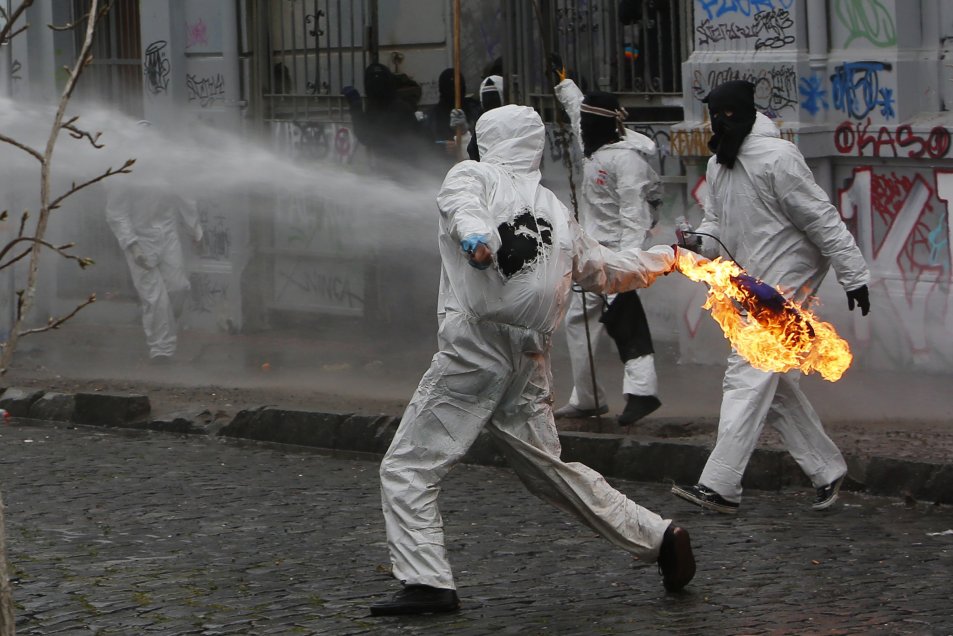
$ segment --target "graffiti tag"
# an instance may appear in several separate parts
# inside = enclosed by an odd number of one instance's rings
[[[147,87],[152,94],[159,94],[167,91],[171,69],[171,63],[165,50],[167,42],[163,40],[159,40],[151,43],[146,47],[143,64],[144,70],[144,74],[147,80]]]
[[[892,89],[880,86],[880,72],[893,68],[888,63],[872,61],[847,62],[835,68],[835,73],[831,77],[831,91],[833,104],[835,108],[858,120],[862,119],[878,107],[884,118],[891,119],[896,116],[894,105],[895,101]]]
[[[834,132],[834,144],[837,152],[843,155],[855,155],[859,157],[899,157],[920,158],[925,156],[934,159],[947,157],[951,146],[950,130],[942,126],[936,126],[925,136],[917,135],[910,125],[902,125],[893,129],[883,125],[871,132],[871,121],[868,117],[865,123],[857,123],[848,120],[841,123]]]
[[[186,83],[189,101],[196,101],[204,108],[209,106],[217,100],[224,100],[225,92],[225,83],[222,74],[217,74],[211,77],[205,77],[201,78],[192,74],[188,74],[186,78]]]

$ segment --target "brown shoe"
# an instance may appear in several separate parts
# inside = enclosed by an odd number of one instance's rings
[[[663,585],[668,592],[677,592],[686,586],[693,578],[696,570],[695,562],[688,533],[685,529],[672,524],[665,531],[658,558],[659,571],[663,577]]]

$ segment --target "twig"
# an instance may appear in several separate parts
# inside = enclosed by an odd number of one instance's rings
[[[16,8],[8,18],[2,28],[0,28],[0,46],[6,43],[18,34],[28,28],[29,24],[24,25],[15,31],[10,32],[14,25],[22,14],[32,5],[34,0],[22,0],[21,4]]]
[[[87,306],[95,302],[96,298],[96,294],[91,294],[86,301],[77,306],[72,312],[67,315],[57,319],[50,317],[46,326],[27,330],[19,332],[20,337],[56,329],[73,317],[80,311]]]
[[[0,133],[0,140],[9,144],[17,147],[31,155],[42,163],[43,161],[43,156],[40,152],[29,146],[14,139]]]
[[[85,257],[79,257],[68,253],[64,250],[74,247],[74,243],[70,243],[60,246],[55,246],[44,240],[31,236],[21,236],[9,242],[0,252],[0,262],[17,243],[26,242],[46,247],[59,254],[69,260],[75,260],[84,269],[93,263],[92,259]],[[0,265],[1,270],[24,256],[22,254],[7,263]],[[32,251],[32,247],[27,251]]]
[[[50,210],[57,209],[63,200],[81,190],[107,178],[119,174],[131,174],[130,167],[135,164],[135,159],[128,159],[120,169],[114,170],[110,167],[105,172],[78,185],[74,182],[70,190],[53,200],[49,205]]]
[[[22,237],[23,235],[26,223],[29,218],[29,212],[28,210],[23,213],[21,217],[20,227],[18,233],[17,237]]]
[[[98,132],[94,135],[87,131],[81,129],[73,124],[80,118],[77,115],[70,120],[62,125],[62,128],[68,131],[73,138],[78,139],[87,138],[94,148],[103,148],[104,144],[97,143],[102,134],[101,132]]]

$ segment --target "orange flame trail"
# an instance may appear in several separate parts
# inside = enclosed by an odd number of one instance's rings
[[[742,268],[732,261],[725,261],[720,258],[706,260],[686,250],[678,250],[677,269],[691,280],[706,283],[709,289],[704,309],[709,309],[713,318],[720,326],[735,350],[756,368],[771,372],[785,372],[796,368],[805,373],[818,372],[826,380],[833,382],[838,381],[853,361],[848,343],[839,336],[831,324],[821,321],[810,311],[789,300],[783,302],[783,306],[769,307],[759,300],[744,283],[746,279],[764,285],[747,276]]]

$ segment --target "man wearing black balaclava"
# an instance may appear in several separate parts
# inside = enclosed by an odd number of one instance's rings
[[[719,243],[748,273],[782,292],[787,298],[802,306],[812,301],[829,269],[833,268],[838,281],[846,291],[849,310],[858,305],[866,317],[870,308],[868,289],[870,274],[860,249],[825,192],[815,183],[813,175],[796,145],[780,138],[776,124],[755,109],[755,85],[738,79],[715,87],[704,101],[708,106],[713,132],[710,147],[715,156],[709,160],[706,177],[708,186],[704,221],[698,229],[703,241],[699,250],[709,257],[720,255]],[[833,506],[848,468],[840,451],[824,430],[822,423],[799,387],[799,370],[776,374],[757,369],[732,350],[723,382],[724,391],[715,446],[696,485],[672,487],[673,494],[697,505],[730,515],[738,511],[742,492],[741,479],[766,421],[778,429],[788,450],[817,490],[812,509],[821,510]]]
[[[708,144],[709,148],[716,156],[718,163],[724,165],[729,169],[733,168],[739,151],[744,140],[751,131],[756,119],[756,112],[754,100],[754,84],[740,79],[724,83],[713,89],[702,102],[708,104],[711,121],[712,136]]]
[[[657,219],[657,209],[661,201],[661,186],[659,176],[647,161],[656,154],[656,143],[643,135],[626,129],[623,124],[626,114],[615,94],[593,91],[584,97],[572,79],[563,79],[556,88],[556,95],[570,117],[583,153],[579,221],[590,235],[610,249],[641,247]],[[657,373],[654,362],[654,351],[647,319],[639,297],[635,291],[604,297],[580,290],[572,294],[565,320],[566,333],[573,376],[573,390],[567,403],[553,413],[557,418],[597,416],[608,411],[604,392],[591,371],[590,355],[607,333],[614,341],[624,366],[623,388],[626,404],[618,419],[619,424],[630,425],[659,408]]]
[[[505,103],[504,94],[503,78],[499,75],[489,75],[481,82],[479,95],[481,108],[480,117],[483,113],[501,106]],[[474,126],[474,130],[471,136],[467,148],[467,152],[469,159],[479,161],[479,150]]]
[[[450,67],[444,70],[440,75],[438,81],[438,101],[426,114],[424,124],[429,140],[436,144],[444,144],[456,138],[456,134],[458,129],[471,131],[480,112],[479,102],[466,94],[466,86],[462,74],[460,78],[461,108],[455,109],[455,97],[454,68]]]
[[[343,88],[342,93],[349,103],[354,133],[358,140],[375,154],[384,158],[399,158],[403,163],[414,158],[413,146],[423,147],[419,140],[419,125],[413,108],[398,96],[396,76],[384,64],[372,63],[365,68],[364,81],[366,99],[363,105],[359,91],[350,86]]]

